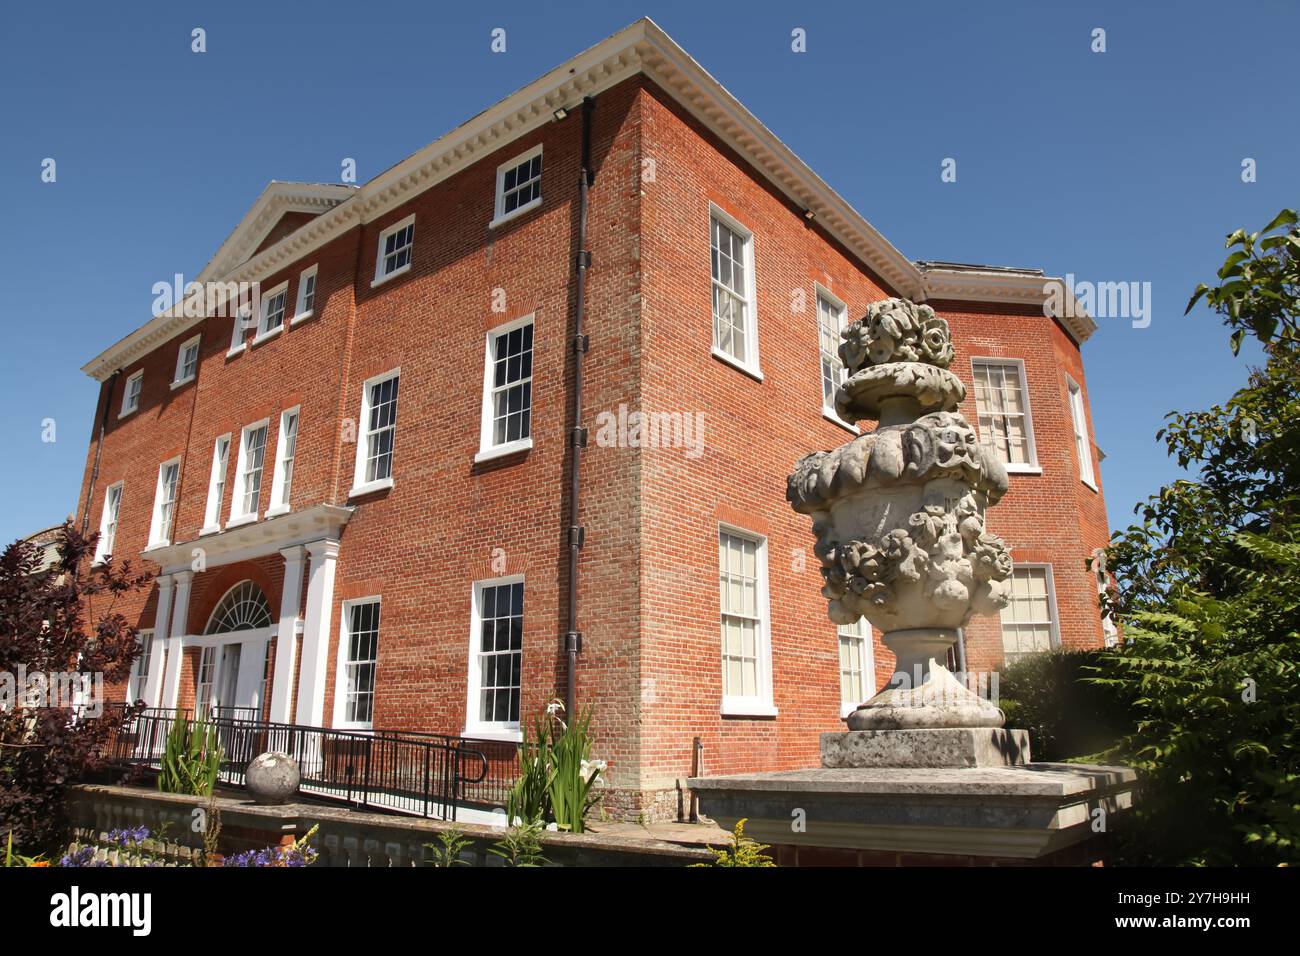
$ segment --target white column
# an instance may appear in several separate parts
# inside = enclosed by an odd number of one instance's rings
[[[338,541],[326,539],[310,543],[306,547],[311,559],[310,564],[297,704],[296,723],[313,726],[323,726],[325,692],[329,671],[328,653],[330,640],[335,567],[339,546]]]
[[[148,707],[160,707],[163,682],[164,652],[168,637],[173,595],[174,579],[171,574],[160,574],[157,578],[159,587],[154,630],[151,640],[149,672],[146,677],[143,699]]]
[[[305,550],[301,545],[281,550],[285,565],[280,612],[276,637],[276,646],[269,721],[279,723],[291,722],[297,644],[296,623],[300,612],[302,579]]]
[[[176,708],[178,702],[183,651],[183,638],[186,632],[193,571],[184,570],[172,573],[177,583],[173,612],[171,616],[170,638],[168,643],[167,664],[163,690],[163,706],[170,710]]]

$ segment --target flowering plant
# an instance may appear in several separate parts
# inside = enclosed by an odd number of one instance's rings
[[[308,832],[288,846],[279,846],[241,852],[227,859],[225,865],[233,867],[304,867],[312,865],[318,858],[318,851],[309,844],[319,828],[319,824],[315,824]]]

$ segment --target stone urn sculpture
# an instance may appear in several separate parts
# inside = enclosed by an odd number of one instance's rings
[[[787,497],[795,511],[811,516],[830,619],[846,625],[864,617],[883,633],[883,642],[897,657],[897,668],[889,686],[845,718],[851,731],[904,731],[955,728],[1001,728],[1005,717],[996,706],[970,690],[942,665],[959,629],[976,613],[994,613],[1008,603],[1011,557],[1002,540],[985,532],[985,513],[1007,490],[1006,469],[957,409],[967,391],[949,367],[955,356],[949,326],[929,307],[902,298],[873,303],[864,317],[843,331],[839,352],[849,376],[836,392],[836,411],[847,421],[877,419],[879,427],[831,451],[816,452],[801,459],[788,479]]]

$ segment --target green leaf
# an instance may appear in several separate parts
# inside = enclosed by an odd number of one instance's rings
[[[1283,225],[1293,225],[1300,221],[1296,210],[1287,208],[1280,211],[1269,224],[1265,227],[1264,232],[1270,232],[1276,228]]]

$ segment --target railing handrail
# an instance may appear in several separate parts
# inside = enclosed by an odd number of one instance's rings
[[[494,763],[508,762],[512,777],[517,744],[425,732],[381,729],[332,728],[223,716],[219,712],[196,722],[214,730],[225,751],[221,772],[223,782],[241,783],[247,762],[265,750],[284,750],[298,762],[304,792],[314,791],[346,799],[363,807],[379,806],[416,811],[427,817],[435,806],[443,818],[455,820],[457,805],[466,797],[466,787],[480,788],[469,795],[470,802],[502,802],[509,783],[500,770],[488,781]],[[147,708],[131,717],[110,747],[110,760],[133,765],[160,766],[166,739],[179,713],[175,710]],[[188,722],[192,719],[187,709],[179,715]]]

